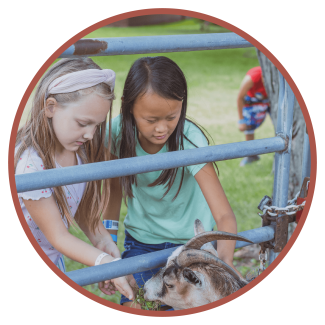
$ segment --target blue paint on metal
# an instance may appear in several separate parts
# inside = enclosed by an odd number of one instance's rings
[[[311,167],[311,157],[310,146],[309,137],[307,133],[305,131],[304,139],[303,158],[302,170],[302,174],[301,185],[305,177],[310,177]]]
[[[164,266],[168,258],[176,248],[168,249],[152,253],[145,254],[138,256],[102,265],[90,267],[75,271],[67,272],[66,275],[75,282],[80,285],[83,286],[114,278],[148,270],[158,267]],[[274,237],[274,228],[270,226],[240,232],[239,234],[251,240],[255,243],[259,243],[270,240]],[[251,244],[245,242],[236,242],[236,248],[244,247]]]
[[[264,226],[266,227],[262,227],[254,229],[241,232],[238,234],[250,240],[255,244],[259,244],[259,243],[271,240],[274,238],[274,230],[273,226]],[[240,248],[251,245],[250,243],[240,241],[236,241],[236,248]]]
[[[275,170],[273,200],[273,204],[282,207],[286,205],[288,194],[292,128],[294,95],[292,91],[279,72],[280,79],[277,130],[277,136],[273,138],[215,146],[211,147],[139,157],[51,170],[30,174],[16,175],[16,185],[18,193],[48,187],[62,186],[77,183],[142,173],[197,164],[205,162],[228,160],[247,156],[275,152]],[[173,35],[157,36],[127,37],[89,39],[83,39],[71,46],[58,57],[64,58],[78,56],[103,56],[159,53],[210,50],[254,47],[249,42],[234,33],[222,33],[218,34]],[[93,267],[67,273],[77,284],[84,285],[99,282],[103,280],[150,269],[164,264],[167,258],[174,249],[170,249],[160,252],[152,253],[105,265]],[[271,240],[274,236],[274,228],[270,226],[246,231],[241,233],[255,243]],[[308,135],[305,139],[302,178],[310,174],[310,150]],[[236,249],[250,244],[242,242],[237,242]],[[277,255],[271,250],[270,263]]]
[[[288,147],[286,151],[280,152],[275,153],[275,171],[274,182],[273,205],[280,207],[286,206],[288,198],[289,177],[290,161],[291,151],[292,129],[293,121],[294,95],[291,89],[280,73],[279,72],[280,86],[280,91],[278,109],[278,117],[277,128],[276,132],[279,137],[281,135],[288,140]]]
[[[193,51],[240,48],[254,47],[254,46],[241,37],[234,33],[212,33],[208,34],[180,35],[147,36],[133,37],[98,38],[94,39],[82,39],[63,52],[59,57],[62,58],[66,58],[78,55],[79,56],[104,56],[121,55],[138,54],[161,53],[174,52]]]
[[[292,136],[293,116],[294,102],[295,98],[292,90],[279,71],[279,79],[280,83],[279,88],[278,116],[276,133],[279,137],[281,135],[288,140],[288,146],[287,150],[280,153],[278,151],[275,155],[275,174],[274,179],[273,200],[272,205],[279,207],[286,207],[288,199],[290,165]],[[272,250],[270,250],[269,258],[269,262],[272,263],[279,253],[276,253]]]
[[[37,172],[30,174],[15,175],[17,192],[22,192],[51,187],[61,186],[83,182],[106,179],[167,169],[215,161],[219,161],[243,157],[252,155],[263,154],[285,150],[286,146],[285,141],[280,137],[241,142],[179,151],[122,159],[106,162],[95,163],[78,166],[55,169]]]

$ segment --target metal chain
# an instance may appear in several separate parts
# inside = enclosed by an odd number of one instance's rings
[[[261,249],[259,256],[260,265],[258,271],[258,275],[260,275],[265,269],[266,268],[265,265],[267,258],[267,254],[266,250]]]
[[[274,206],[264,206],[263,213],[259,215],[262,216],[266,213],[271,216],[274,217],[278,216],[279,214],[292,215],[296,214],[297,211],[303,210],[303,209],[305,205],[305,201],[299,205],[289,205],[283,208],[281,208]]]
[[[275,222],[276,218],[279,214],[284,215],[294,215],[298,211],[303,210],[304,206],[305,206],[306,200],[297,206],[297,200],[299,196],[300,190],[295,196],[295,197],[287,202],[287,206],[283,208],[280,208],[276,206],[266,205],[272,203],[272,199],[270,197],[266,196],[262,199],[258,207],[261,211],[263,212],[258,214],[263,218],[263,223],[266,219],[269,221]],[[258,276],[265,270],[266,266],[265,266],[267,259],[267,248],[272,249],[274,248],[273,243],[269,242],[265,242],[260,244],[261,249],[259,253],[259,260],[260,264],[257,270]],[[308,191],[309,180],[306,185]]]
[[[266,213],[270,216],[273,217],[277,217],[279,214],[292,215],[296,214],[297,211],[303,210],[306,201],[305,201],[298,205],[296,205],[297,199],[299,195],[300,191],[299,191],[293,199],[288,201],[288,202],[286,207],[282,208],[275,206],[270,206],[264,205],[263,208],[263,213],[258,213],[261,217],[265,215]],[[309,181],[306,185],[308,186]]]

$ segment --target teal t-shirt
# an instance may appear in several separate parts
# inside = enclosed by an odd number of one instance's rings
[[[125,227],[132,237],[143,243],[152,244],[158,244],[166,242],[177,243],[185,243],[194,236],[194,223],[195,219],[199,218],[207,231],[211,230],[215,224],[212,214],[199,186],[194,177],[206,164],[199,164],[185,167],[183,183],[180,191],[176,199],[172,201],[178,190],[181,178],[182,168],[179,168],[173,186],[166,196],[162,199],[166,189],[165,185],[159,185],[152,187],[147,187],[158,178],[162,171],[157,171],[140,174],[137,175],[137,186],[132,185],[133,198],[128,198],[128,212],[124,222]],[[207,140],[199,128],[189,121],[185,121],[184,130],[184,135],[198,147],[203,147],[208,146]],[[119,156],[119,152],[121,136],[121,114],[112,120],[112,154]],[[143,150],[137,139],[136,148],[136,155],[141,156],[150,155]],[[184,150],[196,148],[191,143],[184,138]],[[157,154],[167,152],[167,145],[165,145]],[[107,129],[106,140],[106,147],[108,139],[108,131]]]

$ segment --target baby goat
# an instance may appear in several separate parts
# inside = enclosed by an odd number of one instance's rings
[[[207,304],[215,301],[227,296],[246,285],[247,281],[242,278],[228,265],[218,258],[217,252],[210,242],[214,240],[238,240],[253,243],[241,236],[224,232],[214,231],[205,232],[201,221],[197,219],[194,226],[195,237],[188,241],[185,245],[178,247],[168,259],[166,266],[145,283],[144,290],[145,293],[144,298],[149,301],[159,301],[174,308],[175,310],[191,308]]]

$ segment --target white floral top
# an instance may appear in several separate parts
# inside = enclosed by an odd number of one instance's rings
[[[41,198],[47,198],[51,196],[54,191],[52,188],[46,188],[42,189],[20,193],[18,195],[22,211],[29,227],[32,233],[39,244],[48,257],[56,264],[61,256],[62,254],[51,245],[33,220],[31,216],[26,208],[22,199],[27,200],[38,200]],[[42,160],[33,148],[28,148],[21,156],[16,168],[16,174],[32,173],[44,170],[45,169]],[[65,192],[72,216],[74,216],[76,212],[86,186],[86,183],[81,183],[64,186]],[[82,164],[81,158],[77,155],[78,165]],[[64,217],[63,220],[68,229],[68,225]],[[17,152],[18,147],[16,147]],[[59,165],[57,165],[58,169]]]

